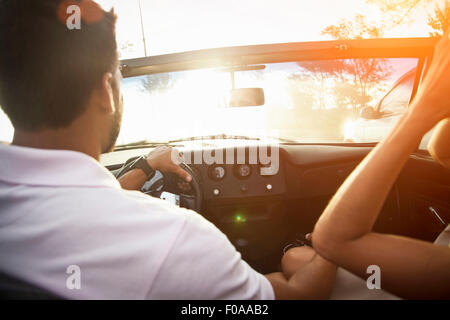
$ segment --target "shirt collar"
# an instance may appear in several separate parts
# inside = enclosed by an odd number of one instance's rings
[[[64,150],[53,150],[32,148],[0,144],[0,181],[16,184],[46,186],[107,187],[120,188],[120,184],[111,173],[92,157],[80,152]]]

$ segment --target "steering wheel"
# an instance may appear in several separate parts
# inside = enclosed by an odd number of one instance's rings
[[[200,181],[198,175],[194,172],[190,166],[185,163],[180,163],[180,167],[190,174],[192,178],[191,182],[188,183],[174,173],[168,172],[163,172],[156,170],[155,175],[144,183],[144,185],[140,191],[151,196],[168,200],[170,200],[181,207],[193,210],[200,213],[202,208],[202,203],[203,197],[200,186]],[[118,178],[127,172],[129,169],[139,157],[133,157],[126,161],[122,168],[114,175]]]

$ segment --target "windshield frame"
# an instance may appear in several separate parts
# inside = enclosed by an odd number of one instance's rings
[[[120,65],[123,78],[153,74],[213,68],[226,68],[252,65],[299,61],[369,58],[418,58],[422,63],[425,58],[431,58],[434,52],[435,45],[438,40],[437,36],[427,38],[393,38],[375,39],[341,40],[309,42],[285,43],[262,45],[228,47],[191,51],[132,59],[121,60]]]
[[[437,38],[404,38],[402,39],[373,39],[308,42],[245,46],[200,50],[125,60],[121,61],[121,72],[124,79],[148,75],[192,70],[229,68],[274,63],[306,61],[367,58],[417,58],[417,70],[411,95],[411,101],[416,93],[422,76],[425,72],[434,52],[434,48]],[[331,142],[296,142],[278,140],[284,144],[313,144],[336,145],[361,145],[362,142],[356,143],[329,141]],[[365,145],[375,145],[377,142],[364,142]],[[146,141],[146,144],[155,144],[151,141]],[[175,141],[164,141],[172,144]],[[131,147],[126,144],[121,147]]]

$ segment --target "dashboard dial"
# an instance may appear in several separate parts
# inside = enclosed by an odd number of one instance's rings
[[[246,178],[250,176],[251,172],[251,167],[247,164],[243,164],[241,165],[237,165],[235,169],[235,174],[240,178]]]
[[[209,177],[213,180],[218,181],[222,180],[225,176],[226,175],[226,171],[224,167],[219,165],[211,167],[210,166],[209,173]]]
[[[275,175],[278,173],[278,169],[280,169],[276,166],[272,166],[272,163],[267,163],[269,164],[260,164],[259,167],[259,171],[261,176],[264,177],[270,177]]]

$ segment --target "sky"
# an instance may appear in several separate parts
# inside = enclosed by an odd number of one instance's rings
[[[350,18],[359,12],[367,15],[372,21],[382,21],[379,9],[363,0],[169,0],[141,0],[144,33],[147,43],[147,55],[155,55],[199,49],[241,45],[327,40],[327,37],[321,35],[321,30],[325,27],[336,23],[343,18]],[[105,10],[113,7],[118,15],[117,34],[119,45],[130,45],[120,53],[122,59],[140,57],[144,56],[144,50],[139,10],[139,0],[98,0]],[[414,23],[398,27],[387,32],[384,37],[409,37],[428,36],[430,29],[426,24],[426,12],[420,11],[414,18]],[[12,125],[0,109],[0,141],[11,141],[13,133]]]
[[[364,0],[200,0],[141,0],[143,23],[148,55],[154,55],[199,49],[239,45],[263,44],[289,42],[327,40],[320,33],[324,27],[336,23],[342,18],[351,18],[357,13],[364,13],[372,20],[381,22],[381,16],[377,7],[369,4]],[[139,0],[99,0],[98,2],[107,10],[113,7],[118,15],[117,34],[120,43],[130,43],[134,46],[123,54],[122,58],[131,58],[144,56],[144,51],[139,10]],[[414,23],[395,28],[386,33],[385,37],[399,37],[428,36],[429,29],[426,25],[426,15],[422,10],[414,18]]]

